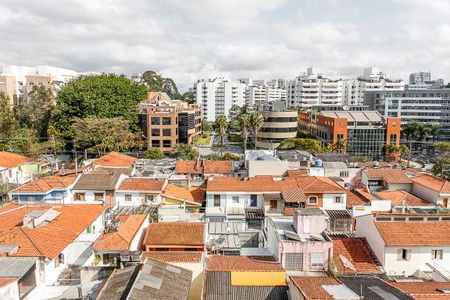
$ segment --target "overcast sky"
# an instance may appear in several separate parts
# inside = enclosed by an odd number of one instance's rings
[[[199,78],[215,76],[265,78],[293,78],[310,66],[318,67],[324,73],[354,76],[361,73],[364,66],[378,66],[390,77],[407,79],[409,73],[415,71],[431,71],[433,78],[443,78],[450,81],[450,0],[186,0],[0,0],[0,64],[35,65],[45,64],[83,71],[115,72],[129,74],[151,69],[175,80],[183,91]]]

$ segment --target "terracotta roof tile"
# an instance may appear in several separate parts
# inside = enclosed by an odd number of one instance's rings
[[[184,246],[182,245],[191,246],[203,246],[205,243],[205,227],[204,223],[192,222],[161,222],[149,224],[145,240],[145,245],[169,245]]]
[[[210,160],[180,160],[176,162],[176,173],[181,174],[200,174],[204,173],[209,174],[228,174],[233,172],[233,165],[232,161],[222,161],[218,160],[214,161]]]
[[[228,256],[218,255],[208,257],[206,270],[213,272],[231,272],[236,271],[259,272],[277,272],[284,271],[281,265],[277,262],[271,257],[265,256]]]
[[[411,179],[413,182],[422,185],[426,187],[442,194],[450,194],[450,182],[444,179],[439,178],[431,175],[429,174],[423,174]]]
[[[337,239],[333,239],[333,255],[336,265],[338,269],[341,274],[352,273],[362,273],[366,274],[371,273],[381,273],[378,261],[371,251],[367,243],[364,238],[339,238]],[[341,255],[350,261],[356,269],[356,271],[349,268],[345,267],[341,259],[340,260],[340,255]]]
[[[404,293],[409,295],[419,300],[431,300],[446,299],[450,299],[450,294],[440,291],[440,289],[450,289],[450,282],[388,282],[388,284],[398,289]]]
[[[287,176],[289,177],[304,176],[308,176],[309,174],[309,170],[307,169],[295,169],[293,170],[287,170]]]
[[[111,152],[107,154],[103,156],[102,156],[94,161],[95,165],[109,167],[131,167],[134,162],[135,162],[136,158],[127,155],[122,153],[116,152]]]
[[[176,251],[150,251],[142,253],[142,261],[148,258],[154,259],[160,261],[170,263],[197,263],[201,262],[202,257],[203,253],[201,252],[194,252],[188,251],[190,252]]]
[[[188,189],[183,187],[177,186],[172,184],[168,184],[163,191],[162,194],[163,197],[171,198],[179,200],[186,201],[197,204],[202,204],[202,203],[206,198],[205,194],[206,192],[204,188],[197,187]]]
[[[146,191],[161,191],[164,185],[165,181],[161,179],[145,178],[128,178],[123,181],[120,185],[118,189],[119,190],[125,190]]]
[[[361,193],[357,190],[348,190],[347,193],[346,208],[352,208],[353,206],[357,206],[362,205],[370,201],[365,197],[365,195]]]
[[[395,206],[400,206],[403,204],[403,200],[405,200],[405,204],[408,206],[434,206],[434,204],[418,197],[407,192],[402,190],[395,190],[393,191],[381,191],[374,193],[377,195],[386,200],[391,200],[392,205]]]
[[[375,225],[384,241],[387,246],[450,246],[450,222],[416,222],[409,221],[405,222],[375,222]]]
[[[15,153],[3,151],[0,151],[0,167],[12,168],[24,163],[32,161],[32,159]]]
[[[51,191],[51,190],[60,189],[64,190],[75,182],[76,178],[75,176],[67,176],[63,177],[55,176],[49,176],[47,177],[43,177],[21,186],[18,188],[12,191],[12,193],[47,193]]]
[[[291,203],[294,202],[294,203],[301,202],[306,202],[307,199],[303,191],[302,190],[297,188],[298,189],[294,189],[286,190],[282,191],[282,196],[285,202]]]
[[[288,178],[286,177],[279,180],[270,176],[262,176],[254,177],[244,180],[238,178],[228,177],[219,177],[215,176],[208,179],[207,186],[207,192],[225,191],[248,192],[280,192],[286,189],[293,189],[298,188],[295,178]]]
[[[0,287],[6,286],[7,285],[18,280],[20,278],[0,278]]]
[[[339,185],[331,179],[327,177],[315,176],[301,176],[296,178],[299,186],[305,194],[310,193],[345,193],[345,189]]]
[[[412,183],[412,180],[408,177],[405,174],[402,170],[398,169],[367,169],[362,172],[365,172],[368,177],[383,178],[383,180],[390,184],[411,183]]]
[[[329,299],[333,299],[332,295],[329,294],[326,290],[321,287],[324,285],[338,285],[343,284],[339,280],[333,277],[325,276],[291,276],[290,278],[293,283],[297,288],[306,298],[311,300],[315,299],[319,300]]]

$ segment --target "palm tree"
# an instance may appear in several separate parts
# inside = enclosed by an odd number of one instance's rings
[[[224,144],[224,139],[226,131],[228,127],[228,124],[227,119],[224,115],[220,115],[216,120],[215,123],[215,127],[220,137],[221,155],[222,156]]]
[[[437,123],[430,123],[432,124],[428,124],[430,130],[430,134],[432,137],[432,141],[435,142],[440,130],[441,130],[442,126],[441,124]]]
[[[264,121],[263,115],[261,113],[257,112],[253,112],[250,116],[250,126],[252,129],[254,133],[255,138],[254,141],[255,143],[254,146],[256,150],[257,135],[259,130],[263,125]]]
[[[416,120],[410,122],[405,125],[404,126],[403,132],[405,136],[405,138],[409,141],[418,139],[420,135],[422,130],[423,124],[419,122]]]
[[[240,129],[244,144],[244,155],[247,147],[248,135],[248,131],[250,127],[250,116],[247,114],[243,114],[239,116],[238,120]]]

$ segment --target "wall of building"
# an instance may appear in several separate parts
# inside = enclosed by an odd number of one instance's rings
[[[346,209],[346,193],[341,193],[343,194],[324,194],[323,197],[323,208],[325,209],[344,210]],[[336,203],[336,197],[340,197],[341,199],[341,203]]]
[[[0,288],[0,299],[17,300],[19,300],[19,291],[18,282],[17,280],[1,287]]]
[[[203,279],[204,271],[204,266],[203,259],[201,262],[197,263],[171,263],[172,265],[192,271],[192,280],[191,287],[188,299],[190,300],[194,300],[201,299],[202,291]]]
[[[129,250],[131,251],[142,250],[143,248],[143,240],[144,238],[149,225],[149,219],[147,216],[146,218],[142,224],[134,237],[131,241]]]
[[[248,161],[248,171],[249,177],[259,176],[261,175],[280,176],[284,175],[288,169],[288,161],[260,161],[250,160],[252,161]]]
[[[378,231],[373,221],[375,217],[371,214],[356,218],[356,234],[355,232],[356,237],[365,237],[370,246],[373,252],[376,256],[381,264],[384,266],[385,264],[385,245],[384,241]]]
[[[435,204],[442,204],[442,199],[440,199],[439,194],[439,193],[425,186],[415,183],[413,183],[412,188],[412,193],[417,196],[424,199],[432,202]]]

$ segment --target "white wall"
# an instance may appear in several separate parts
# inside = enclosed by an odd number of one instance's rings
[[[385,245],[384,241],[375,226],[374,222],[374,217],[371,213],[370,215],[361,216],[356,218],[356,237],[365,237],[367,240],[372,250],[377,257],[381,264],[384,265],[385,257],[384,258]]]
[[[28,182],[32,180],[32,175],[23,173],[18,167],[15,167],[7,169],[4,167],[0,166],[1,179],[10,183],[19,184],[23,184]],[[11,177],[10,175],[11,172]]]
[[[248,167],[249,177],[252,177],[260,175],[282,176],[288,169],[288,161],[255,161],[252,160],[248,161]]]
[[[228,208],[258,208],[262,209],[264,204],[263,197],[263,193],[256,193],[234,192],[207,192],[206,198],[207,200],[207,207],[214,207],[214,195],[221,195],[221,207]],[[250,200],[252,194],[257,194],[257,207],[250,207]],[[232,196],[239,196],[239,203],[233,203]]]
[[[400,184],[389,184],[388,182],[387,187],[387,189],[392,190],[404,190],[410,192],[412,184],[408,183]]]
[[[149,220],[148,215],[142,224],[134,238],[132,240],[130,244],[130,249],[128,250],[133,251],[139,250],[142,248],[142,244],[144,236],[149,225]]]
[[[19,300],[19,294],[18,281],[16,280],[0,288],[0,299],[11,300]]]
[[[134,192],[117,191],[116,194],[116,203],[120,206],[138,206],[143,205],[139,196],[139,192],[134,191]],[[131,201],[126,201],[125,199],[125,195],[131,195]]]
[[[346,193],[342,193],[344,194],[323,194],[323,208],[326,209],[345,210],[346,208]],[[335,203],[335,197],[341,197],[341,199],[342,203]]]
[[[72,190],[73,202],[75,204],[100,204],[104,202],[102,201],[95,201],[95,193],[103,193],[103,200],[105,200],[106,196],[106,194],[104,190],[92,191],[94,190]],[[84,193],[85,195],[85,201],[75,201],[75,199],[74,198],[76,193]]]
[[[443,202],[439,203],[439,193],[431,189],[419,184],[415,183],[413,183],[412,189],[412,193],[417,196],[424,199],[432,202],[435,204],[443,204],[441,203]]]

